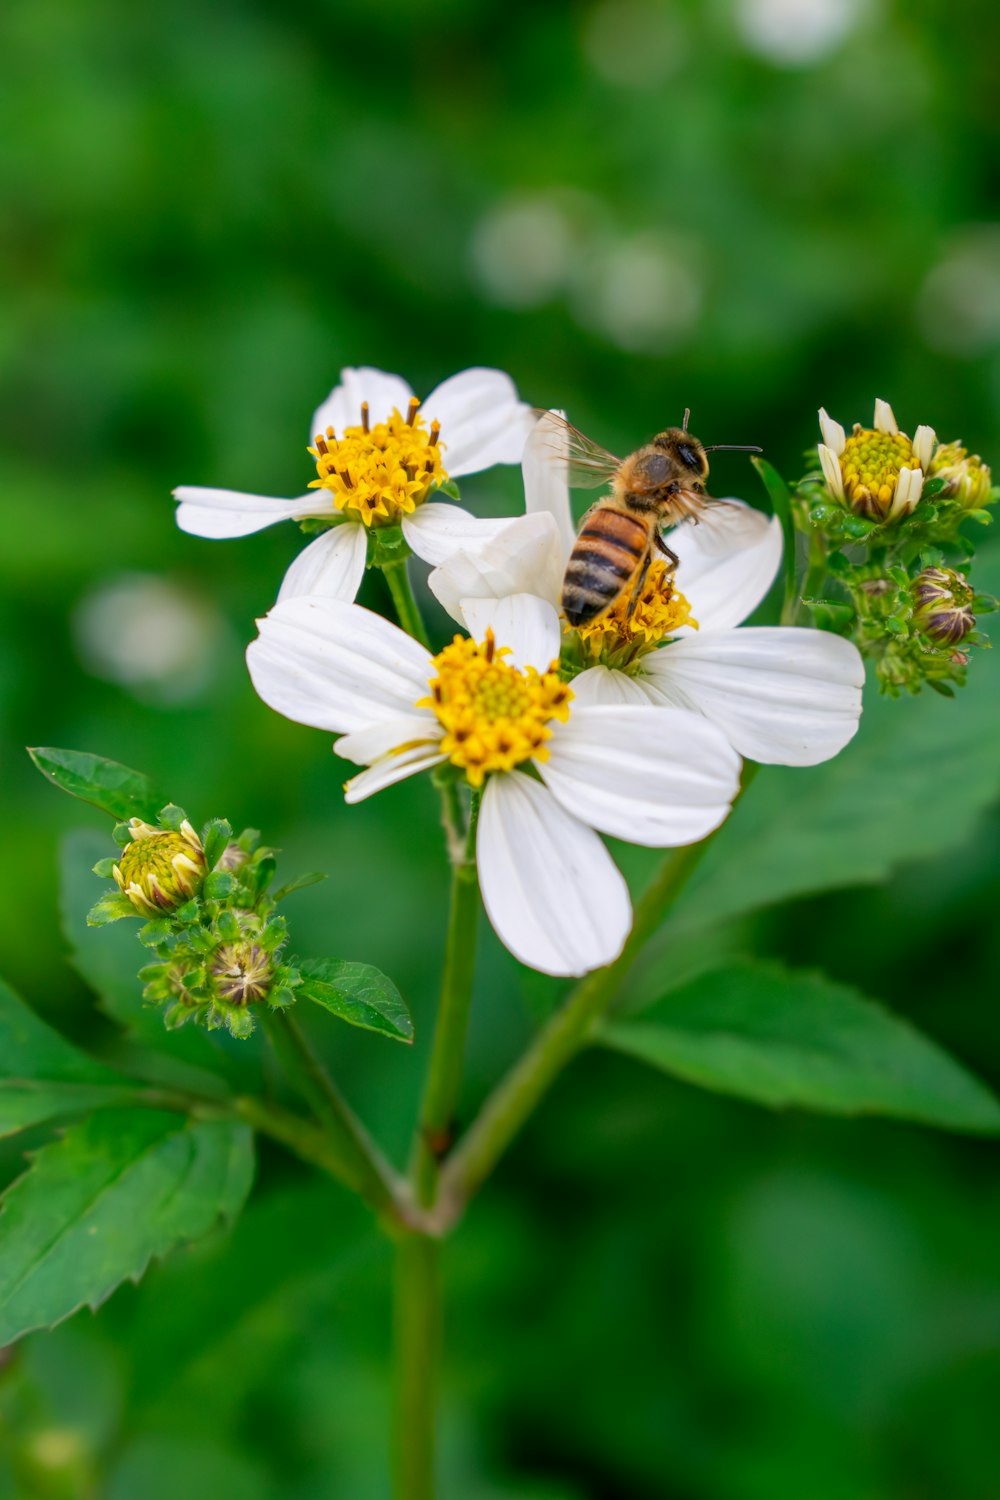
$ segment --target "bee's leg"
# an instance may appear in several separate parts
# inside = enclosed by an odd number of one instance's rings
[[[654,536],[654,544],[659,552],[667,558],[670,564],[670,571],[675,573],[679,565],[679,559],[675,553],[666,545],[661,535],[657,532]]]
[[[647,551],[644,561],[637,575],[625,614],[626,619],[630,618],[641,594],[652,558],[651,551]]]

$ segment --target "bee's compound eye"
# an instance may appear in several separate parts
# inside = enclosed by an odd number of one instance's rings
[[[668,479],[670,472],[670,463],[666,456],[659,453],[652,453],[643,457],[636,466],[639,476],[651,487],[655,487],[663,483]]]
[[[701,455],[698,449],[689,443],[678,442],[676,446],[676,452],[679,459],[684,465],[696,473],[701,474],[703,466]]]

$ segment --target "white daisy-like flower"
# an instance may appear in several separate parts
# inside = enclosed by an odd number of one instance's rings
[[[571,684],[579,702],[671,705],[699,712],[719,727],[740,754],[766,764],[812,765],[834,756],[857,731],[865,669],[855,645],[828,632],[794,627],[748,627],[743,624],[765,597],[781,564],[781,525],[736,500],[713,509],[701,524],[679,526],[670,535],[670,547],[680,560],[675,575],[659,559],[651,563],[642,591],[630,610],[630,596],[591,625],[573,632],[563,621],[564,655],[582,669]],[[430,574],[430,586],[446,609],[461,623],[468,618],[469,598],[501,598],[508,592],[531,592],[557,605],[574,536],[565,466],[559,462],[560,429],[542,419],[527,443],[523,462],[527,515],[510,521],[483,545],[459,550]]]
[[[501,464],[518,463],[534,419],[531,409],[519,399],[512,379],[497,369],[473,368],[446,379],[421,403],[402,377],[363,366],[342,370],[340,382],[313,415],[309,439],[317,473],[305,496],[284,499],[219,489],[182,486],[175,490],[178,526],[191,534],[216,539],[248,535],[280,521],[328,517],[334,524],[306,547],[286,573],[278,598],[320,595],[351,601],[356,597],[366,565],[368,534],[372,528],[400,524],[410,550],[432,565],[441,562],[458,545],[482,540],[503,523],[479,519],[455,504],[430,501],[429,497],[448,480]]]
[[[449,761],[482,794],[476,840],[476,860],[485,909],[500,939],[524,964],[553,975],[578,975],[615,959],[632,925],[628,889],[598,834],[658,848],[698,841],[723,822],[737,790],[740,762],[724,735],[702,717],[679,708],[587,703],[557,674],[561,627],[554,606],[534,596],[517,595],[498,600],[469,600],[464,608],[470,637],[458,637],[435,656],[387,620],[355,605],[324,598],[299,598],[278,603],[262,622],[247,655],[252,682],[265,702],[290,719],[342,735],[334,747],[339,755],[367,767],[345,785],[351,803],[418,772]]]
[[[834,420],[821,407],[819,416],[822,440],[818,446],[819,458],[828,489],[833,498],[855,513],[879,522],[893,522],[911,513],[920,501],[924,481],[934,453],[936,440],[934,430],[928,425],[918,426],[912,440],[900,430],[890,404],[878,398],[875,403],[873,427],[866,430],[856,423],[849,438],[842,425]]]

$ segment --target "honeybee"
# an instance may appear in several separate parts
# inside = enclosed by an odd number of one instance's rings
[[[629,613],[640,594],[655,549],[665,556],[673,571],[679,560],[662,538],[660,529],[703,520],[711,509],[728,503],[708,496],[705,488],[709,473],[708,452],[724,450],[757,453],[762,449],[744,445],[705,445],[688,430],[689,410],[685,411],[682,427],[669,427],[627,457],[621,460],[585,436],[554,412],[542,414],[546,429],[544,439],[552,454],[568,466],[570,484],[580,488],[608,483],[610,491],[584,514],[564,577],[561,602],[566,619],[572,627],[590,624],[617,604],[625,593],[630,592]]]

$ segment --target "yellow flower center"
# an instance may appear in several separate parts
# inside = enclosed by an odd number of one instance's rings
[[[199,889],[206,870],[204,855],[194,830],[185,824],[185,832],[147,830],[148,826],[132,821],[133,841],[126,846],[113,872],[118,886],[140,913],[153,917],[186,903]]]
[[[855,426],[839,459],[847,502],[855,513],[883,518],[888,514],[896,490],[901,468],[917,468],[910,440],[904,433],[888,434]]]
[[[521,670],[505,660],[510,648],[497,648],[491,630],[482,644],[458,636],[433,660],[438,674],[431,682],[431,695],[416,706],[432,708],[445,732],[440,745],[453,764],[464,770],[471,785],[480,787],[488,771],[508,771],[529,758],[547,760],[551,720],[566,722],[573,693],[556,671],[557,662],[544,674],[531,667]]]
[[[686,625],[698,628],[698,622],[691,617],[690,605],[685,596],[674,588],[671,571],[665,560],[657,559],[650,564],[640,592],[633,600],[631,589],[625,591],[614,606],[592,623],[577,628],[577,632],[594,661],[618,666],[651,649]]]
[[[318,476],[308,487],[330,490],[337,510],[354,513],[366,526],[394,524],[413,511],[436,488],[449,479],[442,464],[439,423],[433,422],[428,430],[414,397],[404,418],[396,408],[388,419],[371,427],[367,403],[362,403],[361,424],[347,427],[339,439],[331,426],[318,436],[309,451],[315,457]]]

